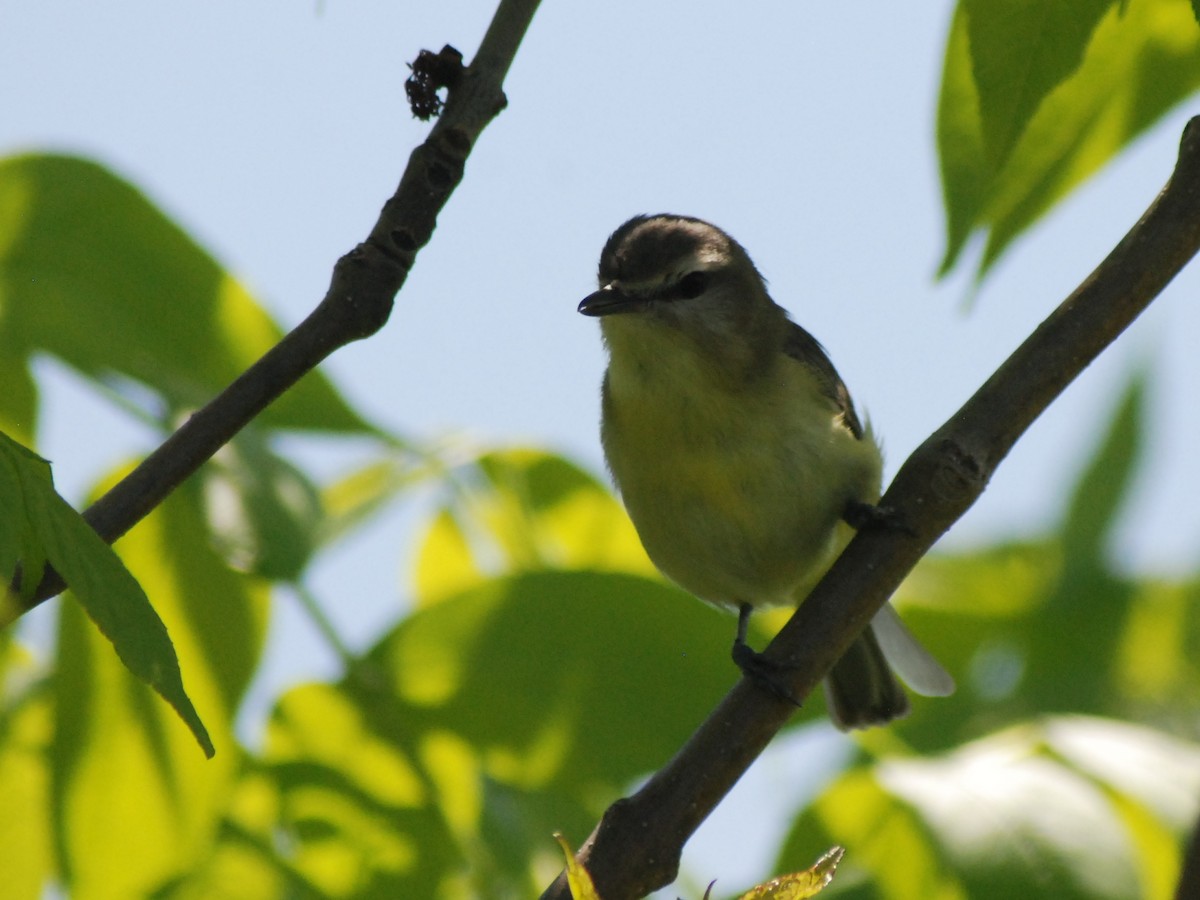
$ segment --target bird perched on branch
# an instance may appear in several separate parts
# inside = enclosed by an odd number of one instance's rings
[[[601,253],[598,290],[579,303],[579,312],[599,318],[610,361],[603,382],[602,442],[610,471],[648,555],[664,574],[700,599],[739,613],[733,658],[745,672],[774,685],[765,660],[745,643],[747,622],[753,608],[800,603],[853,535],[849,522],[869,517],[880,494],[882,455],[869,426],[860,421],[845,385],[820,344],[769,297],[764,280],[743,248],[721,229],[699,219],[674,215],[635,216],[612,233]],[[842,730],[882,724],[908,713],[909,702],[892,669],[922,695],[944,695],[953,691],[953,679],[914,639],[888,604],[834,667],[824,683],[831,717]]]

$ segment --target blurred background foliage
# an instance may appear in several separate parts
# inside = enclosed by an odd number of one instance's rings
[[[736,678],[727,656],[733,623],[657,577],[617,501],[596,477],[546,450],[416,441],[367,423],[326,379],[314,373],[116,546],[170,630],[188,691],[219,751],[207,762],[170,708],[127,672],[76,603],[61,602],[53,648],[36,648],[0,631],[0,896],[98,898],[504,898],[536,895],[562,867],[551,831],[581,842],[608,803],[669,758]],[[1113,529],[1139,478],[1151,369],[1135,370],[1063,497],[1057,527],[922,561],[896,597],[906,619],[961,683],[954,698],[916,702],[913,714],[889,730],[864,733],[846,764],[814,797],[797,796],[792,821],[781,826],[777,871],[803,869],[834,843],[849,848],[829,895],[862,898],[1169,898],[1200,790],[1198,572],[1169,579],[1119,571],[1109,552]],[[244,288],[130,185],[85,159],[31,154],[0,163],[0,424],[4,433],[36,449],[39,394],[29,361],[49,354],[87,378],[103,400],[164,433],[278,339],[279,331]],[[1187,2],[1071,3],[1092,12],[1066,27],[1031,4],[992,29],[987,3],[964,0],[950,34],[938,122],[948,214],[948,267],[972,231],[989,233],[979,277],[1017,234],[1200,83],[1197,31]],[[411,603],[364,653],[347,649],[304,577],[313,558],[369,531],[381,510],[428,496],[410,557]],[[262,664],[273,593],[284,588],[297,594],[344,663],[340,680],[296,685],[276,699],[261,740],[246,741],[235,727],[249,685]],[[366,444],[370,458],[332,483],[320,483],[279,448],[298,433]],[[1011,40],[1043,35],[1042,53],[1011,54]],[[824,719],[815,697],[791,727]]]

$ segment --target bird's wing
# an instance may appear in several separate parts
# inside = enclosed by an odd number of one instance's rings
[[[823,393],[836,404],[847,427],[856,438],[863,439],[864,430],[856,412],[849,392],[821,344],[806,330],[794,322],[789,322],[790,329],[784,345],[784,353],[810,369],[816,377]]]

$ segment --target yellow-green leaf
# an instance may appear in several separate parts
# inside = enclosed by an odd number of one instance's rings
[[[146,408],[148,414],[165,420],[207,402],[278,341],[281,332],[246,290],[133,186],[97,164],[78,158],[54,155],[26,155],[0,160],[0,294],[4,299],[4,314],[0,319],[0,369],[6,388],[0,395],[0,417],[30,430],[36,392],[27,373],[31,355],[46,351],[91,378],[106,380],[120,391],[126,378],[138,382],[143,390],[128,395],[139,402],[148,390],[157,398],[159,408]],[[371,430],[318,373],[311,373],[263,413],[259,422],[276,427],[355,431]]]
[[[1017,726],[965,744],[949,753],[925,758],[892,758],[854,768],[840,777],[795,822],[779,863],[810,857],[816,848],[834,841],[853,848],[853,869],[848,862],[844,874],[861,882],[855,896],[866,898],[931,897],[978,900],[1002,900],[1012,897],[1064,900],[1122,900],[1133,897],[1167,900],[1179,859],[1164,834],[1172,835],[1175,848],[1192,825],[1200,779],[1200,747],[1139,726],[1097,718],[1066,715]]]
[[[608,490],[567,460],[541,451],[517,449],[487,452],[458,470],[457,489],[434,515],[419,552],[417,564],[417,596],[424,604],[476,584],[486,576],[543,569],[590,569],[631,572],[657,577],[623,508]]]
[[[226,558],[240,570],[277,581],[297,581],[315,548],[322,512],[318,490],[303,472],[271,450],[258,428],[244,430],[203,469],[206,506],[214,538]]]
[[[36,683],[19,698],[6,692],[0,694],[0,808],[0,869],[3,873],[1,895],[14,898],[39,897],[53,870],[54,860],[52,836],[47,812],[51,787],[48,760],[48,749],[53,739],[53,717],[50,693]],[[19,647],[0,637],[0,674],[5,680],[5,687],[22,677],[28,679],[35,676],[27,659],[22,663]]]
[[[963,0],[967,17],[972,71],[978,91],[985,144],[990,162],[996,166],[1002,165],[1045,97],[1079,66],[1086,47],[1101,16],[1113,4],[1113,0]]]
[[[231,571],[209,546],[195,483],[184,486],[119,542],[122,558],[151,595],[170,627],[196,708],[201,711],[222,751],[215,759],[204,761],[172,714],[120,665],[107,642],[70,602],[61,609],[55,683],[56,736],[51,755],[55,782],[54,807],[63,876],[72,899],[144,897],[190,870],[207,853],[219,831],[230,788],[242,764],[233,733],[233,721],[241,698],[256,668],[265,633],[266,586]]]
[[[574,853],[566,839],[561,833],[554,833],[554,837],[564,853],[568,883],[573,900],[601,900],[599,895],[589,874],[584,866],[577,862]]]
[[[384,696],[378,696],[378,705],[357,703],[353,692],[330,685],[307,685],[290,691],[277,706],[269,722],[266,762],[280,800],[280,818],[272,830],[285,839],[279,851],[289,865],[326,898],[437,896],[443,879],[462,862],[459,847],[439,808],[440,796],[426,780],[419,762],[412,755],[429,736],[406,723],[394,723],[407,733],[407,741],[389,741],[384,720],[391,709]],[[468,786],[479,787],[472,770],[460,767],[456,777]]]
[[[947,220],[947,248],[941,272],[950,271],[973,232],[984,230],[988,237],[978,273],[980,278],[1019,235],[1171,109],[1200,88],[1200,35],[1188,0],[1135,0],[1110,6],[1086,40],[1092,18],[1104,4],[1098,0],[1075,0],[1050,14],[1048,2],[1016,4],[1057,21],[1059,34],[1030,89],[1024,88],[1018,70],[1030,65],[1028,50],[988,39],[987,87],[981,85],[974,42],[986,38],[974,29],[969,17],[985,9],[1002,19],[1013,3],[989,4],[983,1],[958,6],[948,39],[938,113],[937,133]],[[1079,65],[1072,63],[1081,45],[1086,47]]]
[[[843,847],[833,847],[823,855],[809,869],[776,878],[742,895],[738,900],[807,900],[821,892],[832,880],[845,851]]]
[[[53,492],[49,463],[0,432],[0,510],[4,511],[0,518],[0,582],[4,587],[0,600],[0,627],[19,616],[23,608],[8,596],[7,586],[12,583],[20,566],[20,593],[26,599],[30,598],[42,578],[46,562],[45,536],[38,531],[32,508],[42,503],[47,490]]]
[[[22,566],[22,591],[30,591],[37,585],[46,561],[55,568],[129,670],[159,693],[177,712],[208,756],[215,752],[206,730],[185,690],[176,654],[166,629],[142,588],[115,553],[54,490],[47,463],[0,434],[0,499],[7,500],[7,525],[0,529],[0,576],[7,584],[18,561]],[[19,610],[10,600],[4,612],[7,619],[13,617]]]

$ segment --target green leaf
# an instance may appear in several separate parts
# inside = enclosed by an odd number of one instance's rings
[[[1135,371],[1122,395],[1118,397],[1108,426],[1073,489],[1058,537],[1063,547],[1063,565],[1053,589],[1047,594],[1039,616],[1039,628],[1029,631],[1032,638],[1029,677],[1034,684],[1054,685],[1055,709],[1120,712],[1111,701],[1120,695],[1119,649],[1123,639],[1121,624],[1128,620],[1138,597],[1137,585],[1114,570],[1108,540],[1137,472],[1144,421],[1145,375]]]
[[[925,752],[942,750],[1004,724],[1014,723],[1045,709],[1061,709],[1060,685],[1032,677],[1041,653],[1088,652],[1088,646],[1073,641],[1078,631],[1059,636],[1060,647],[1046,648],[1040,641],[1046,605],[1059,585],[1063,568],[1061,547],[1053,539],[1004,543],[951,555],[942,552],[923,559],[893,599],[905,621],[922,643],[959,680],[956,694],[945,698],[912,697],[912,714],[890,727],[910,745]],[[864,738],[869,744],[876,734],[870,731]]]
[[[215,751],[207,732],[184,689],[178,660],[166,629],[141,587],[113,551],[60,496],[48,487],[27,507],[32,523],[45,544],[47,557],[91,619],[110,642],[129,671],[157,691],[176,711],[190,729],[206,755],[211,757]]]
[[[465,528],[449,509],[441,509],[434,514],[421,540],[414,574],[416,601],[421,606],[427,606],[485,582],[489,576],[477,559],[478,551],[473,549]]]
[[[10,622],[20,614],[22,608],[8,597],[7,586],[12,583],[20,566],[20,593],[28,600],[42,579],[46,560],[44,540],[30,514],[31,507],[38,502],[47,488],[53,491],[49,463],[0,432],[0,509],[5,511],[0,518],[0,579],[5,588],[0,610],[0,625]]]
[[[281,333],[243,287],[131,185],[94,163],[66,156],[30,155],[0,160],[0,295],[5,299],[0,324],[0,371],[7,389],[0,395],[0,418],[21,423],[28,434],[36,396],[28,375],[29,358],[40,350],[51,354],[90,378],[106,381],[135,402],[143,402],[150,417],[166,421],[207,402],[278,341]],[[271,427],[363,432],[371,428],[347,405],[320,374],[311,373],[263,413],[260,422]]]
[[[1144,413],[1146,390],[1146,374],[1140,371],[1134,373],[1116,404],[1106,431],[1076,484],[1070,498],[1061,531],[1069,559],[1097,565],[1107,557],[1105,542],[1112,530],[1125,499],[1128,495],[1141,458],[1142,438],[1146,428]]]
[[[6,501],[6,524],[0,532],[0,575],[8,582],[18,561],[22,565],[23,591],[36,588],[47,560],[56,570],[132,672],[156,690],[179,714],[209,757],[214,752],[210,739],[183,687],[178,661],[167,631],[139,584],[112,550],[53,488],[48,463],[0,434],[0,500]],[[7,613],[16,615],[15,605]]]
[[[48,750],[53,738],[53,721],[50,697],[43,684],[34,682],[28,690],[21,692],[0,690],[0,808],[5,812],[0,818],[0,868],[3,872],[4,894],[15,898],[43,896],[42,888],[52,874],[54,862],[50,824],[46,813],[50,788]],[[14,682],[18,673],[27,681],[33,677],[32,667],[20,649],[5,637],[0,637],[0,678]]]
[[[232,729],[240,701],[257,668],[266,630],[267,585],[233,572],[210,547],[197,484],[185,485],[118,543],[124,561],[150,593],[169,628],[188,676],[189,693],[223,751],[214,759],[203,759],[170,710],[118,663],[102,635],[69,603],[60,615],[55,684],[56,739],[51,752],[55,789],[53,811],[64,882],[71,898],[146,897],[178,879],[208,856],[234,801],[247,808],[250,802],[234,792],[244,764]]]
[[[796,866],[833,842],[848,847],[839,878],[827,891],[829,898],[964,897],[980,900],[1020,897],[1035,900],[1119,900],[1126,897],[1167,898],[1179,864],[1178,842],[1192,823],[1195,792],[1200,789],[1200,747],[1152,730],[1104,719],[1061,717],[1005,730],[937,758],[891,758],[843,774],[796,821],[777,864],[781,869]]]
[[[229,752],[223,746],[221,761],[210,770],[192,747],[183,754],[176,730],[165,723],[160,705],[150,700],[122,667],[104,641],[75,605],[65,605],[60,612],[57,651],[60,664],[56,679],[55,741],[51,749],[54,793],[51,807],[62,876],[73,899],[144,896],[160,881],[171,876],[179,864],[181,855],[203,838],[218,792],[206,800],[202,791],[216,789],[212,776],[227,771]]]
[[[430,527],[422,540],[416,568],[416,593],[421,604],[463,589],[493,574],[550,568],[594,569],[656,575],[624,510],[610,492],[587,473],[562,457],[532,449],[510,449],[487,452],[459,468],[457,478],[458,490],[432,518]]]
[[[953,16],[946,49],[936,125],[944,208],[946,212],[947,247],[938,275],[945,275],[952,268],[970,236],[978,228],[991,184],[984,144],[978,92],[974,79],[965,8],[960,2]]]
[[[997,168],[1004,164],[1024,129],[1048,93],[1077,69],[1096,25],[1114,0],[964,0],[974,81],[977,88],[985,148],[991,165]]]
[[[208,516],[215,541],[230,562],[240,570],[278,581],[296,581],[316,548],[322,513],[318,490],[303,472],[271,450],[255,426],[245,430],[226,446],[202,472]]]
[[[279,817],[268,830],[273,843],[281,846],[281,863],[294,871],[323,898],[386,897],[435,897],[444,881],[463,866],[463,860],[438,806],[434,788],[419,760],[434,766],[441,751],[435,735],[413,732],[406,741],[392,741],[380,736],[373,706],[359,706],[354,697],[332,685],[310,685],[291,690],[275,708],[268,729],[266,763],[280,802]],[[458,777],[469,777],[471,769],[458,757]]]
[[[265,581],[236,572],[213,547],[198,484],[186,483],[117,544],[121,557],[155,600],[156,606],[169,623],[182,659],[186,658],[189,680],[194,681],[198,704],[210,710],[218,726],[227,727],[252,679],[256,676],[266,636],[270,589]]]
[[[972,43],[975,35],[964,4],[957,13],[948,40],[938,114],[938,144],[947,217],[947,250],[940,270],[944,274],[954,267],[971,234],[985,230],[988,240],[976,275],[981,278],[1018,236],[1171,109],[1200,88],[1200,35],[1187,0],[1133,0],[1123,6],[1110,5],[1086,41],[1086,32],[1101,0],[1088,0],[1053,18],[1064,25],[1052,46],[1066,46],[1058,63],[1040,67],[1032,88],[1024,89],[1016,79],[1005,89],[1003,50],[993,47],[984,66],[992,99],[985,101]],[[1012,66],[1026,66],[1025,52],[1012,52]],[[1074,67],[1073,53],[1086,44],[1081,63]]]
[[[434,453],[417,454],[405,452],[403,448],[392,445],[385,448],[385,454],[364,464],[322,490],[321,503],[325,513],[320,524],[320,542],[326,544],[340,539],[370,520],[403,492],[424,480],[440,474],[440,462]]]
[[[460,893],[476,897],[531,896],[540,886],[531,862],[549,832],[586,833],[602,805],[618,796],[631,780],[660,765],[740,676],[727,654],[735,622],[656,580],[607,573],[542,571],[488,581],[415,612],[371,650],[342,685],[300,687],[284,697],[272,718],[267,757],[277,775],[290,821],[288,860],[331,897],[354,896],[353,884],[371,883],[381,896],[436,896],[435,887],[473,872]],[[411,848],[398,857],[396,846]]]
[[[1140,721],[1156,723],[1185,733],[1200,706],[1200,581],[1194,578],[1187,582],[1175,583],[1150,578],[1135,585],[1120,632],[1120,642],[1113,659],[1116,709]]]
[[[472,746],[490,748],[494,760],[516,781],[529,785],[564,779],[582,784],[598,777],[616,784],[656,764],[675,741],[685,737],[703,714],[740,676],[727,655],[735,621],[656,579],[596,572],[543,571],[495,579],[412,615],[367,656],[367,663],[381,668],[400,700],[422,710],[464,736]],[[627,737],[644,729],[646,715],[654,719],[653,733],[631,743]]]
[[[1064,491],[1069,494],[1061,524],[1054,534],[951,555],[939,554],[924,558],[894,598],[908,625],[960,681],[956,695],[934,701],[915,697],[912,715],[892,727],[911,745],[927,751],[946,748],[988,730],[1046,712],[1071,711],[1128,718],[1139,722],[1184,730],[1200,709],[1200,579],[1195,575],[1179,578],[1131,577],[1113,566],[1110,538],[1125,499],[1138,481],[1145,422],[1146,374],[1138,369],[1115,401],[1113,410],[1077,480]]]

